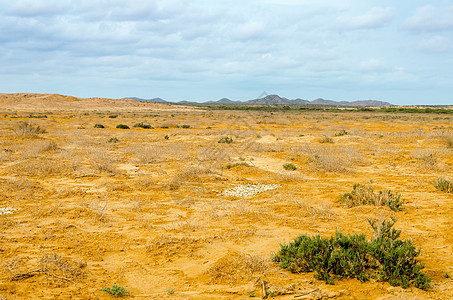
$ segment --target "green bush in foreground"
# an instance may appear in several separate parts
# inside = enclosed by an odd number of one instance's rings
[[[116,285],[111,286],[113,287],[112,288],[108,287],[105,287],[101,289],[101,290],[110,294],[117,297],[121,297],[124,296],[129,295],[129,293],[124,287]]]
[[[382,190],[375,193],[372,185],[355,184],[352,191],[350,193],[346,193],[341,197],[340,202],[344,203],[350,207],[364,205],[387,206],[394,211],[400,211],[405,201],[401,199],[400,193],[389,190]]]
[[[310,236],[305,234],[300,236],[292,242],[286,245],[281,245],[281,250],[272,258],[276,262],[281,263],[281,267],[294,273],[309,272],[314,271],[317,279],[323,280],[329,284],[334,284],[334,278],[356,278],[363,282],[373,278],[388,282],[393,286],[401,286],[405,289],[412,284],[421,289],[427,289],[430,285],[430,278],[420,272],[425,266],[415,259],[420,253],[410,240],[399,240],[400,230],[393,229],[395,218],[390,221],[383,221],[378,224],[375,220],[368,220],[375,232],[374,238],[368,241],[364,234],[346,235],[340,232],[329,238],[324,238],[318,235]]]
[[[434,184],[435,188],[442,192],[453,193],[453,183],[449,181],[444,178],[437,178],[437,179]]]

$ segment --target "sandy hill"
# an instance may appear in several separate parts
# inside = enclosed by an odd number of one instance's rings
[[[97,98],[81,98],[56,94],[19,93],[10,94],[0,93],[0,107],[6,110],[35,111],[52,111],[69,110],[82,111],[105,110],[133,110],[146,108],[155,109],[172,109],[171,105],[152,102],[141,102],[131,99],[119,99]]]

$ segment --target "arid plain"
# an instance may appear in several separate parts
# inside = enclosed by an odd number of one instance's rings
[[[130,100],[84,99],[55,95],[29,94],[0,94],[0,299],[109,299],[113,297],[100,289],[118,284],[128,290],[130,299],[247,299],[267,297],[273,299],[453,299],[453,269],[453,194],[438,191],[433,184],[437,178],[453,179],[453,115],[361,112],[322,112],[288,111],[272,112],[207,110],[199,108],[140,102]],[[426,267],[421,271],[431,278],[431,287],[425,291],[412,286],[405,289],[374,280],[362,283],[356,279],[336,279],[333,286],[313,278],[313,273],[292,274],[272,261],[272,256],[286,243],[305,233],[329,237],[337,232],[374,234],[367,218],[391,218],[397,218],[395,227],[402,230],[401,238],[412,240],[421,250],[419,259]],[[376,190],[387,189],[400,192],[405,203],[401,212],[382,206],[344,206],[339,199],[357,184],[373,184]],[[285,170],[284,164],[293,164],[296,170]],[[117,128],[118,124],[128,125],[130,129]]]

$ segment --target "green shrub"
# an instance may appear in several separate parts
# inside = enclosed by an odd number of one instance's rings
[[[123,129],[129,129],[131,128],[127,125],[123,124],[120,124],[116,126],[116,128]]]
[[[116,118],[119,116],[117,115],[110,115],[107,117],[112,118]]]
[[[333,274],[336,278],[356,278],[363,282],[367,281],[371,278],[378,278],[389,283],[394,286],[401,286],[405,288],[412,284],[421,289],[427,289],[430,285],[430,278],[420,272],[425,266],[415,259],[420,254],[411,241],[399,240],[400,231],[392,228],[395,222],[395,218],[390,221],[384,220],[377,225],[375,220],[368,220],[375,231],[375,238],[367,240],[365,234],[356,234],[348,235],[338,232],[329,238],[324,238],[318,235],[313,236],[301,235],[292,242],[286,245],[281,245],[281,249],[273,258],[274,262],[279,262],[281,267],[294,273],[309,272],[314,271],[317,279],[323,280],[329,284],[334,284]]]
[[[233,142],[233,139],[229,137],[221,137],[218,141],[218,143],[225,143],[229,144]]]
[[[335,136],[343,136],[349,134],[346,130],[342,129],[344,130],[339,131],[341,132],[335,133]]]
[[[181,127],[185,129],[190,128],[190,125],[182,125]]]
[[[96,124],[95,123],[94,128],[105,128],[105,126],[101,124]]]
[[[364,205],[387,206],[394,211],[398,211],[402,209],[404,202],[401,198],[400,193],[389,190],[382,190],[375,193],[372,185],[355,184],[352,191],[350,193],[346,193],[341,197],[340,202],[344,203],[350,207]]]
[[[291,163],[287,163],[283,165],[283,167],[285,170],[289,170],[293,171],[297,169],[297,167],[293,164]]]
[[[151,125],[140,122],[141,123],[137,123],[132,126],[136,128],[137,128],[137,127],[145,129],[153,129],[155,128],[151,126]]]
[[[124,287],[116,285],[111,286],[113,287],[112,288],[108,287],[105,287],[100,290],[106,292],[116,297],[120,297],[124,296],[129,295],[129,293]]]
[[[168,140],[170,138],[168,137],[170,136],[166,135],[165,134],[164,139]]]
[[[108,143],[118,143],[119,141],[119,139],[115,137],[116,138],[110,138],[108,141]]]
[[[170,127],[163,125],[165,126],[161,126],[162,129],[168,129]]]
[[[442,192],[453,193],[453,184],[452,182],[447,180],[444,178],[437,178],[434,184],[435,188]]]

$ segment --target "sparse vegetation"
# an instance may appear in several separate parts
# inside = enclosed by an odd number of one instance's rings
[[[233,139],[229,137],[221,137],[218,141],[218,143],[224,143],[229,144],[233,142]]]
[[[383,206],[387,206],[394,211],[398,211],[402,209],[404,202],[401,198],[400,193],[389,190],[382,190],[375,193],[374,188],[371,184],[369,185],[355,184],[352,191],[350,193],[346,193],[340,198],[341,203],[345,204],[350,207],[357,206],[366,205]]]
[[[121,297],[129,295],[129,293],[124,287],[114,284],[111,288],[109,287],[105,287],[101,289],[101,290],[110,294],[113,296],[117,297]]]
[[[118,143],[120,140],[118,138],[114,137],[115,138],[110,138],[108,141],[108,143]]]
[[[272,258],[276,262],[281,263],[281,267],[295,273],[315,271],[315,278],[322,280],[329,284],[335,284],[332,275],[338,278],[356,278],[363,282],[367,281],[371,278],[378,278],[389,283],[394,286],[408,287],[412,284],[421,289],[427,289],[430,285],[430,278],[419,272],[425,267],[416,259],[420,253],[410,240],[399,240],[401,231],[392,228],[395,222],[395,218],[390,221],[383,220],[379,223],[375,220],[368,220],[375,233],[375,238],[367,240],[365,234],[350,234],[346,235],[338,231],[331,238],[325,238],[318,235],[310,236],[305,234],[300,236],[292,242],[286,245],[281,245],[281,250]]]
[[[19,121],[14,128],[14,132],[19,136],[26,137],[35,137],[39,135],[40,134],[47,133],[47,131],[40,126],[28,121]]]
[[[283,167],[285,170],[289,170],[293,171],[297,169],[297,167],[293,164],[291,163],[287,163],[283,165]]]
[[[94,125],[94,128],[105,128],[105,126],[101,124],[98,123]]]
[[[127,125],[123,124],[118,124],[116,127],[116,128],[121,129],[129,129],[131,128]]]
[[[326,135],[324,135],[323,138],[322,138],[318,141],[321,143],[334,143],[334,140],[330,137],[329,137]]]
[[[444,178],[437,178],[434,184],[435,188],[442,192],[453,193],[453,182],[450,181]]]
[[[343,136],[349,134],[346,130],[342,129],[344,130],[339,131],[341,132],[335,133],[335,136]]]
[[[185,124],[180,127],[186,129],[187,129],[191,127],[192,126],[188,125]]]
[[[141,123],[137,123],[132,126],[136,128],[150,129],[154,129],[155,128],[151,126],[151,125],[140,122]]]

